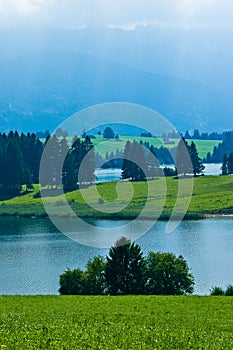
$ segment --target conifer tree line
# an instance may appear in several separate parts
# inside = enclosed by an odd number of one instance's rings
[[[134,142],[127,141],[124,151],[122,169],[122,179],[130,179],[133,181],[142,181],[148,178],[153,178],[157,176],[169,176],[193,174],[195,176],[203,172],[204,166],[198,153],[195,143],[192,141],[190,146],[183,137],[178,144],[176,151],[173,157],[172,156],[167,149],[163,148],[162,150],[151,145],[140,142],[132,141]],[[164,153],[171,164],[175,160],[176,169],[174,170],[169,168],[161,169],[158,155],[159,151]]]
[[[19,135],[17,131],[15,132],[11,131],[8,135],[0,133],[0,192],[8,194],[17,194],[21,191],[22,185],[26,185],[27,189],[31,187],[33,183],[39,183],[39,170],[40,162],[43,150],[43,143],[38,139],[34,133],[23,134]]]
[[[41,186],[48,186],[51,188],[62,186],[65,191],[72,191],[83,185],[89,184],[95,181],[95,168],[96,168],[94,156],[94,147],[89,136],[88,136],[83,140],[74,135],[74,137],[70,147],[65,136],[61,140],[54,134],[53,136],[46,139],[45,146],[47,150],[45,159],[43,165],[46,169],[41,173],[40,182]],[[83,164],[83,160],[85,160]]]
[[[223,159],[222,168],[221,166],[222,174],[223,175],[232,175],[233,173],[233,152],[231,152],[228,157],[226,153],[225,152]]]
[[[228,156],[233,150],[233,132],[231,131],[229,132],[225,132],[223,137],[223,141],[217,146],[214,147],[212,154],[209,151],[204,161],[204,162],[209,163],[221,163],[225,154]]]
[[[45,143],[41,142],[34,133],[21,134],[11,131],[8,135],[0,133],[0,194],[15,195],[20,193],[23,185],[26,185],[26,190],[32,187],[32,184],[39,184],[39,178],[40,164],[44,148],[49,144],[46,162],[46,171],[41,181],[42,186],[56,187],[62,184],[65,191],[76,189],[79,181],[81,184],[93,182],[95,179],[94,170],[95,172],[94,149],[93,145],[88,135],[84,140],[80,140],[76,135],[72,141],[72,146],[69,146],[66,138],[59,139],[56,135],[48,136]],[[85,166],[81,167],[80,166],[85,156]]]

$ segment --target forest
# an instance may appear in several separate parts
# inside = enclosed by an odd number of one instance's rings
[[[218,146],[214,147],[212,154],[208,153],[205,160],[199,157],[196,145],[193,139],[189,145],[185,138],[181,138],[177,146],[169,149],[163,146],[155,147],[150,143],[151,135],[147,141],[127,141],[123,150],[117,149],[115,153],[106,153],[105,158],[96,152],[92,140],[92,136],[84,135],[80,138],[75,135],[72,140],[65,134],[60,135],[56,133],[51,136],[47,133],[46,139],[40,139],[41,133],[29,133],[20,135],[17,131],[10,131],[8,135],[4,133],[0,133],[0,194],[18,195],[22,190],[23,185],[27,192],[33,185],[40,183],[43,187],[47,187],[51,189],[61,186],[67,192],[95,182],[95,171],[97,167],[108,168],[122,168],[122,178],[134,181],[140,181],[158,176],[172,176],[192,174],[195,176],[202,174],[204,169],[203,162],[222,162],[222,175],[233,174],[233,132],[227,132],[222,134],[223,140]],[[40,177],[40,166],[43,153],[46,148],[48,150],[44,164],[47,170],[42,172]],[[109,139],[106,135],[115,135],[114,131],[108,127],[103,134]],[[161,164],[174,164],[175,159],[175,169],[167,167],[161,169]],[[85,163],[81,164],[85,158]]]

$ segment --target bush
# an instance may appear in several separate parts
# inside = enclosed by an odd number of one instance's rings
[[[173,253],[165,253],[157,252],[159,253],[149,252],[148,256],[146,260],[146,280],[145,291],[147,294],[164,295],[176,295],[189,294],[193,292],[194,281],[194,277],[189,273],[189,269],[187,263],[181,255],[177,258]]]
[[[87,290],[88,294],[95,295],[101,295],[105,293],[106,285],[105,273],[106,263],[103,257],[99,256],[95,256],[93,259],[88,261],[86,275],[87,273]]]
[[[226,290],[225,295],[228,296],[233,296],[233,285],[229,285]]]
[[[60,286],[59,290],[60,294],[65,295],[82,295],[87,294],[87,277],[85,272],[78,268],[74,270],[67,269],[60,277]]]
[[[222,296],[226,293],[224,291],[221,287],[215,286],[217,287],[214,287],[211,291],[210,295],[213,296]]]

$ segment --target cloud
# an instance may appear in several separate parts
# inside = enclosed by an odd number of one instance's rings
[[[132,27],[137,24],[149,24],[169,26],[204,27],[202,26],[210,27],[233,26],[233,4],[232,0],[193,0],[111,0],[0,0],[0,21],[2,25],[26,23],[45,24],[67,27],[79,27],[87,25],[105,25],[123,27]]]

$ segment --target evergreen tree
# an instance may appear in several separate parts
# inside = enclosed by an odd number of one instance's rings
[[[80,149],[81,157],[81,161],[78,168],[78,176],[79,182],[81,186],[86,183],[89,184],[95,181],[95,167],[96,169],[95,160],[94,147],[89,136],[87,136],[84,141],[82,141]]]
[[[194,176],[195,176],[203,171],[205,168],[198,154],[195,143],[192,141],[190,146],[189,148],[189,152],[192,164]]]
[[[8,145],[7,149],[6,160],[6,166],[4,170],[5,174],[5,182],[4,186],[7,193],[14,194],[19,194],[22,188],[23,183],[24,167],[23,158],[22,153],[17,142],[14,142],[13,138],[11,138],[11,140]]]
[[[223,159],[222,168],[221,166],[222,174],[223,175],[228,175],[228,158],[226,153],[225,152]]]
[[[106,267],[105,272],[106,282],[109,293],[113,295],[122,294],[138,294],[143,293],[144,285],[143,273],[144,265],[144,261],[140,247],[123,237],[123,238],[116,242],[115,246],[110,249],[107,259]]]
[[[122,167],[122,178],[125,179],[131,179],[134,181],[143,181],[146,177],[147,174],[149,176],[147,160],[146,154],[143,145],[138,143],[139,142],[133,141],[134,142],[127,141],[124,151],[124,156]]]
[[[122,177],[123,179],[127,179],[131,178],[132,173],[131,169],[132,165],[132,162],[130,161],[131,153],[131,142],[129,141],[127,141],[124,150],[123,158],[122,171]]]
[[[229,155],[228,160],[228,174],[233,174],[233,153],[232,151]]]
[[[179,175],[183,175],[185,176],[187,174],[193,173],[192,163],[191,162],[189,150],[189,146],[187,142],[184,138],[181,138],[178,144],[177,148],[176,161],[176,166],[177,172]]]

